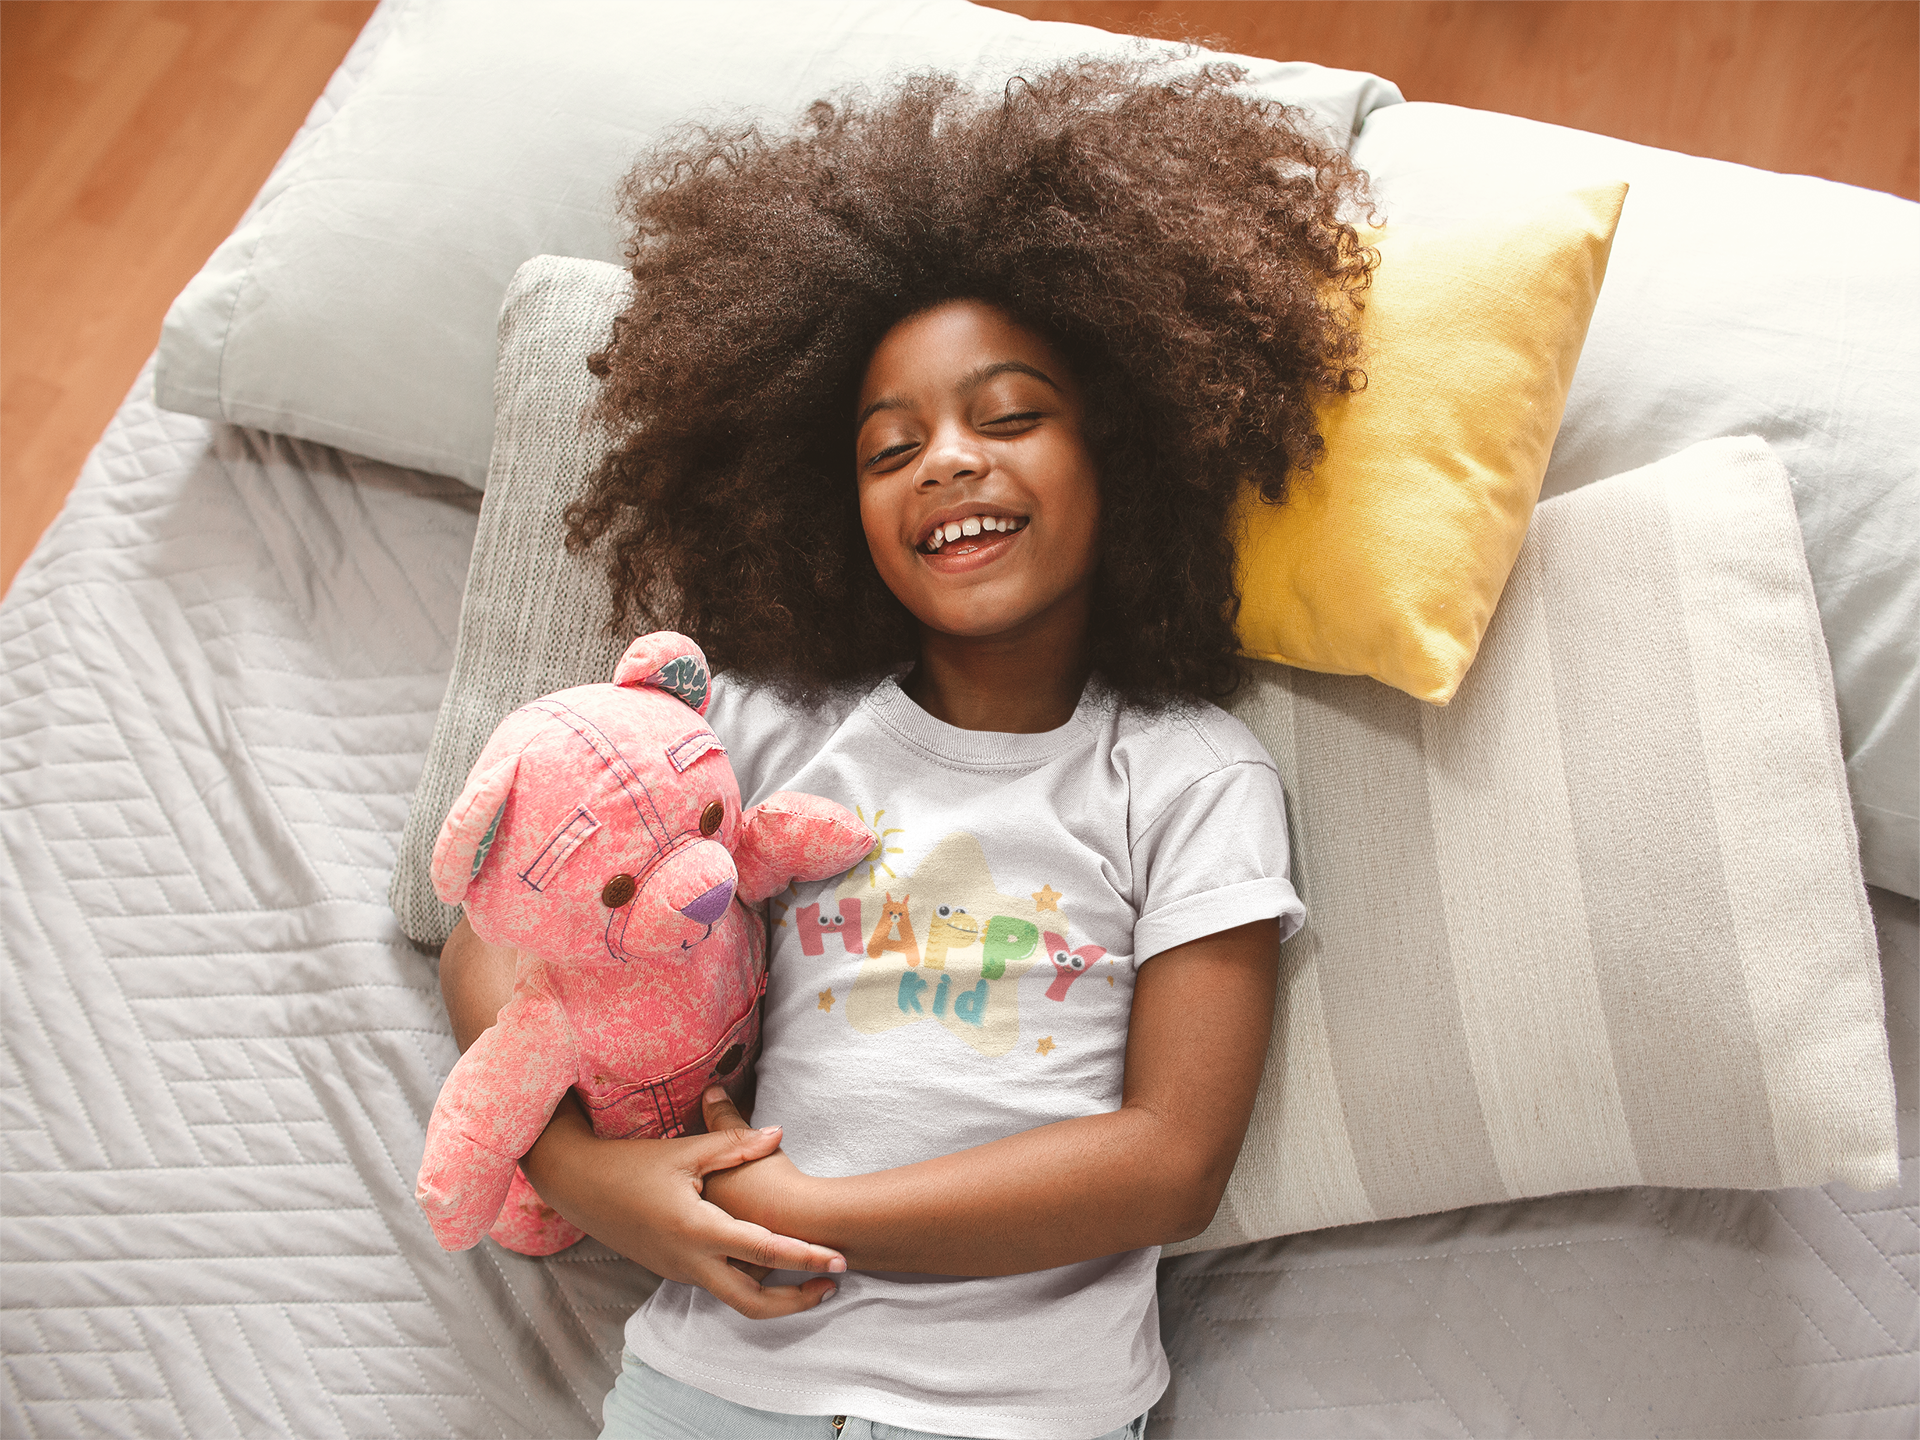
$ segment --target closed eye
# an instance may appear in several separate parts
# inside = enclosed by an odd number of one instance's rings
[[[871,468],[892,459],[907,455],[919,448],[919,442],[906,442],[901,444],[885,448],[864,462],[866,468]]]

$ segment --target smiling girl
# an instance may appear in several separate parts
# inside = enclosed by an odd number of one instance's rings
[[[1210,1222],[1243,1138],[1270,1032],[1280,941],[1299,924],[1278,774],[1251,734],[1210,702],[1234,684],[1234,569],[1226,516],[1243,482],[1275,501],[1318,452],[1313,399],[1358,383],[1352,309],[1372,260],[1343,218],[1362,197],[1346,158],[1305,135],[1298,114],[1235,92],[1236,72],[1136,63],[1064,67],[980,100],[948,78],[921,78],[868,107],[820,107],[794,138],[705,137],[629,181],[636,295],[596,364],[618,446],[569,517],[576,544],[603,546],[623,621],[673,619],[724,669],[709,715],[751,803],[780,787],[856,806],[882,839],[854,871],[775,902],[754,1122],[710,1095],[706,1136],[605,1141],[566,1103],[524,1165],[541,1194],[581,1227],[666,1277],[627,1327],[627,1362],[606,1409],[607,1435],[932,1434],[985,1437],[1136,1436],[1167,1379],[1154,1299],[1157,1250]],[[463,1046],[506,1000],[514,961],[461,928],[443,956],[442,985]]]

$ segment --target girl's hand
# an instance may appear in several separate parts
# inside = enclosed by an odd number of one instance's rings
[[[1214,1216],[1245,1135],[1270,1037],[1279,966],[1279,926],[1268,918],[1176,946],[1147,961],[1135,978],[1121,1108],[1063,1120],[946,1155],[862,1176],[808,1176],[768,1142],[738,1146],[736,1167],[707,1177],[705,1198],[734,1218],[832,1247],[852,1269],[982,1277],[1036,1271],[1198,1235]],[[730,1103],[708,1099],[708,1126],[734,1136],[748,1136]]]
[[[771,1269],[837,1273],[846,1270],[844,1257],[832,1250],[777,1234],[760,1225],[736,1219],[705,1198],[704,1190],[718,1175],[777,1153],[780,1131],[747,1129],[729,1103],[730,1126],[705,1135],[673,1139],[608,1140],[595,1136],[583,1112],[569,1094],[522,1164],[539,1194],[572,1223],[666,1279],[701,1286],[745,1316],[758,1319],[798,1313],[812,1308],[837,1288],[822,1277],[797,1286],[765,1286],[758,1282]]]
[[[778,1126],[766,1131],[751,1131],[724,1089],[713,1085],[703,1096],[704,1120],[710,1134],[775,1135],[774,1145],[762,1154],[707,1177],[705,1198],[728,1214],[743,1221],[787,1228],[803,1213],[810,1180],[777,1145]]]
[[[765,1318],[808,1310],[836,1288],[830,1280],[811,1280],[800,1286],[762,1286],[768,1268],[832,1273],[846,1270],[846,1260],[834,1250],[798,1241],[735,1218],[707,1200],[702,1192],[718,1173],[777,1153],[779,1132],[750,1130],[734,1111],[708,1135],[672,1140],[606,1140],[595,1136],[585,1115],[569,1092],[521,1164],[543,1199],[582,1229],[665,1278],[701,1286],[749,1318]],[[510,998],[519,952],[479,940],[463,916],[443,950],[439,977],[457,1042],[463,1051],[490,1026]]]

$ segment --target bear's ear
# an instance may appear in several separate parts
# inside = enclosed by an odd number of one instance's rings
[[[710,696],[710,672],[703,654],[695,643],[674,631],[661,631],[641,636],[632,643],[616,666],[613,679],[616,685],[656,688],[676,697],[704,716]]]
[[[462,793],[453,804],[436,840],[431,863],[431,878],[436,895],[446,904],[460,903],[485,862],[499,828],[521,755],[517,750],[484,768],[476,765]]]

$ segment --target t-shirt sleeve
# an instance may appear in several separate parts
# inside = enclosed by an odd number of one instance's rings
[[[1194,780],[1146,822],[1131,844],[1139,900],[1133,945],[1135,966],[1180,944],[1257,920],[1278,917],[1283,941],[1301,926],[1306,912],[1288,877],[1289,857],[1283,792],[1276,770],[1264,759],[1234,758]]]

